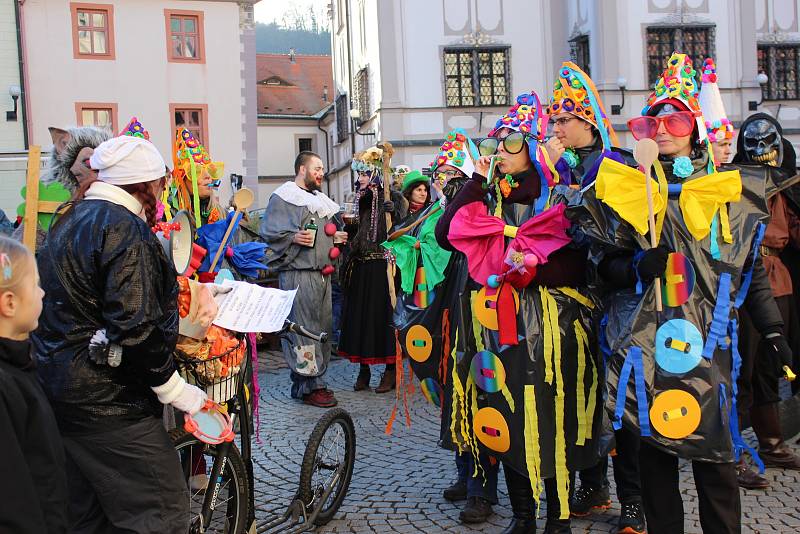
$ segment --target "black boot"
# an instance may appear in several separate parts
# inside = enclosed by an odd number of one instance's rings
[[[358,376],[356,381],[354,385],[354,391],[360,391],[368,389],[370,381],[371,375],[371,371],[369,366],[361,363]]]
[[[545,527],[544,534],[571,534],[570,519],[563,520],[559,519],[547,519]]]
[[[753,406],[750,411],[751,424],[759,442],[759,454],[766,467],[773,467],[796,470],[800,470],[800,457],[784,442],[781,429],[778,402],[757,406]]]
[[[503,470],[504,471],[508,490],[509,498],[513,513],[513,519],[511,523],[501,534],[536,534],[535,504],[533,498],[533,493],[529,479],[522,474],[518,473],[505,464]]]

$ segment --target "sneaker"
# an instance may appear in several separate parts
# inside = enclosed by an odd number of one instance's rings
[[[465,500],[467,497],[467,491],[466,482],[458,480],[449,487],[443,491],[443,498],[451,502]]]
[[[322,408],[328,408],[336,406],[338,403],[330,390],[319,389],[321,390],[314,390],[311,394],[304,395],[303,402],[306,404]]]
[[[485,522],[493,513],[492,506],[488,501],[480,497],[469,497],[466,505],[459,515],[459,519],[462,523],[469,524],[476,524]]]
[[[594,488],[582,486],[575,492],[570,508],[571,515],[577,517],[582,517],[594,512],[600,512],[608,509],[611,503],[608,485],[600,488]]]
[[[618,526],[618,534],[643,534],[646,532],[644,515],[641,502],[635,501],[634,502],[622,503]]]

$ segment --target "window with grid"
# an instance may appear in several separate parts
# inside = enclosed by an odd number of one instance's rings
[[[309,151],[313,151],[312,144],[312,138],[298,138],[298,152]]]
[[[113,130],[114,128],[114,115],[112,107],[81,107],[79,110],[79,121],[82,126],[91,126],[106,127]]]
[[[360,118],[359,116],[358,122],[362,123],[370,118],[371,114],[369,87],[368,68],[364,67],[357,72],[354,82],[354,87],[353,87],[355,99],[354,103],[359,111]]]
[[[581,35],[574,38],[569,41],[570,47],[570,53],[572,61],[588,75],[591,75],[590,64],[590,60],[589,35]]]
[[[170,54],[170,59],[191,60],[198,60],[202,59],[201,39],[201,23],[199,15],[175,14],[174,13],[169,15],[169,32]]]
[[[674,51],[679,51],[688,55],[697,66],[702,65],[703,60],[708,57],[714,57],[714,36],[715,28],[711,26],[659,26],[647,28],[646,32],[648,72],[649,87],[652,87],[664,70],[667,61]]]
[[[768,82],[762,89],[763,99],[768,100],[800,99],[800,80],[798,76],[800,69],[800,44],[764,45],[758,45],[757,51],[758,65],[758,72],[768,75]]]
[[[337,96],[335,104],[337,137],[337,142],[340,143],[344,142],[349,134],[349,115],[347,95],[343,93]]]
[[[478,106],[497,106],[508,105],[508,99],[509,71],[508,66],[509,48],[492,47],[494,48],[445,48],[444,53],[444,66],[446,106],[451,107]]]
[[[205,119],[203,109],[199,108],[176,108],[174,111],[174,123],[176,128],[181,127],[188,129],[195,137],[202,144],[207,148],[207,144],[204,133],[205,129]]]
[[[106,59],[114,59],[113,24],[113,6],[100,4],[82,4],[70,3],[73,27],[73,49],[75,58]]]

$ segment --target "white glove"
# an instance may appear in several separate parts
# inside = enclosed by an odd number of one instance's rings
[[[170,404],[179,410],[192,415],[196,413],[203,407],[207,400],[207,395],[204,391],[193,385],[187,383],[176,371],[165,384],[150,388],[157,394],[159,401],[163,404]]]

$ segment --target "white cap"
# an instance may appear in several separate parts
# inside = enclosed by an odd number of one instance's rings
[[[95,150],[89,161],[91,168],[97,170],[99,180],[114,185],[126,185],[154,181],[166,175],[166,165],[160,153],[152,143],[144,139],[130,136],[118,136],[101,143]]]

